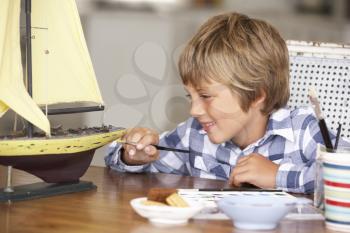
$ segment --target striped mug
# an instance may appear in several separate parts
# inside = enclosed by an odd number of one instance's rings
[[[326,227],[333,230],[350,232],[350,148],[339,148],[334,152],[327,152],[323,146],[319,150],[320,156],[322,163],[324,190],[325,218],[326,218]]]

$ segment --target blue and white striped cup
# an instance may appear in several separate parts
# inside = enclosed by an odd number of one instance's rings
[[[340,148],[335,152],[327,152],[324,147],[320,147],[319,150],[320,156],[322,163],[322,168],[324,187],[324,198],[325,210],[326,226],[333,230],[350,232],[350,148]]]

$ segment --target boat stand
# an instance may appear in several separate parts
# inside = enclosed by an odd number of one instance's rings
[[[73,183],[50,183],[40,182],[31,184],[23,185],[12,187],[11,184],[11,173],[12,167],[8,165],[7,172],[7,187],[0,189],[0,202],[20,201],[41,198],[58,195],[71,193],[92,190],[98,187],[91,182],[87,181],[81,181]]]

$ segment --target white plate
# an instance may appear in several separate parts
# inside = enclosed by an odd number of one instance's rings
[[[141,216],[149,219],[153,223],[158,224],[177,225],[182,224],[186,224],[190,218],[191,218],[202,210],[204,206],[201,202],[197,202],[185,200],[189,203],[189,207],[183,207],[161,206],[150,206],[142,204],[143,201],[147,200],[146,196],[141,198],[137,198],[130,201],[132,208]]]

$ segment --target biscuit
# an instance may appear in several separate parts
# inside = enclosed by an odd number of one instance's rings
[[[177,192],[177,189],[173,188],[151,188],[148,193],[147,195],[147,199],[151,201],[155,201],[163,203],[167,204],[166,203],[166,198],[170,195]]]
[[[174,193],[172,194],[166,198],[166,203],[170,205],[170,206],[179,207],[189,207],[189,206],[185,200],[178,194],[176,193]]]
[[[147,200],[145,200],[140,203],[147,206],[167,206],[166,204],[159,202]]]

